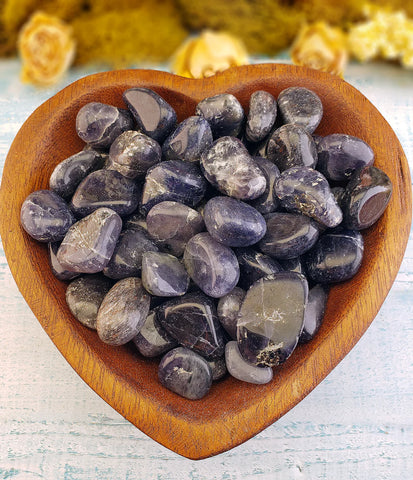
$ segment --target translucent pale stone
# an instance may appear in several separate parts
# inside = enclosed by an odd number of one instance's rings
[[[255,384],[265,384],[270,382],[273,377],[273,371],[271,367],[259,367],[248,362],[244,359],[240,353],[238,345],[236,341],[230,341],[226,344],[225,351],[225,356],[227,369],[231,376],[242,381]]]

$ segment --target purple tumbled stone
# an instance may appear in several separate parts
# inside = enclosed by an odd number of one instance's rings
[[[61,266],[57,259],[56,255],[58,250],[60,246],[60,242],[49,242],[48,245],[48,250],[49,262],[51,270],[54,276],[60,280],[67,281],[77,277],[80,273],[67,270]]]
[[[217,312],[218,318],[221,324],[230,336],[232,339],[236,340],[237,336],[237,319],[239,310],[243,299],[244,299],[246,292],[242,289],[236,286],[231,292],[220,298],[218,304],[217,308]]]
[[[299,338],[299,343],[305,343],[313,339],[322,324],[323,319],[328,296],[328,289],[323,285],[317,285],[309,290],[307,306],[306,305],[304,316],[304,323],[302,332]]]
[[[222,379],[227,373],[225,358],[224,356],[215,359],[209,360],[207,360],[209,367],[210,365],[212,376],[212,381],[216,381]]]
[[[245,289],[247,289],[260,278],[280,272],[282,269],[278,261],[265,254],[257,251],[252,248],[239,248],[235,250],[240,270],[240,275],[239,286]]]
[[[275,122],[277,114],[277,104],[275,98],[268,92],[260,90],[261,91],[256,91],[251,95],[249,105],[249,111],[247,120],[245,133],[246,135],[246,139],[251,142],[258,142],[264,139],[270,132]]]
[[[255,384],[265,384],[271,381],[273,377],[273,371],[271,367],[256,366],[245,360],[240,353],[238,345],[236,341],[230,341],[226,344],[225,351],[225,357],[227,369],[231,376],[242,381]]]
[[[273,163],[265,158],[259,157],[253,157],[255,162],[262,172],[266,180],[266,187],[263,194],[254,200],[253,200],[248,203],[263,215],[277,210],[279,205],[279,200],[275,192],[274,184],[280,173],[278,167]]]
[[[118,214],[112,210],[103,207],[96,210],[91,214],[77,222],[69,229],[60,246],[56,256],[59,263],[64,269],[76,272],[87,273],[96,273],[102,271],[108,263],[112,255],[122,227],[122,221]]]
[[[53,242],[62,240],[71,226],[75,222],[75,218],[69,208],[67,203],[58,195],[54,192],[49,190],[40,190],[32,193],[25,199],[22,205],[20,215],[20,222],[25,231],[34,239],[41,242]]]

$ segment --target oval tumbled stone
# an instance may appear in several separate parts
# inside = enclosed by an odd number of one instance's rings
[[[280,176],[280,172],[277,166],[273,163],[265,158],[259,157],[253,157],[254,161],[263,173],[266,180],[266,187],[263,194],[255,199],[249,202],[254,208],[262,214],[270,213],[277,210],[279,205],[279,201],[274,188],[275,181]]]
[[[268,92],[262,90],[256,91],[250,96],[249,109],[245,132],[247,140],[251,142],[258,142],[264,139],[270,132],[275,122],[277,114],[277,104],[275,98]]]
[[[209,392],[212,382],[212,372],[206,360],[192,351],[182,347],[177,347],[164,355],[159,365],[158,372],[158,377],[161,384],[175,393],[190,400],[197,400],[202,398]]]

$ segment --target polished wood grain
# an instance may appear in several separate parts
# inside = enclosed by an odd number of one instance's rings
[[[41,324],[61,352],[76,371],[104,400],[149,436],[179,454],[195,459],[207,457],[229,449],[245,441],[279,418],[311,391],[351,349],[372,321],[388,292],[400,265],[410,231],[411,211],[411,184],[406,158],[394,133],[378,111],[355,89],[340,79],[313,70],[283,65],[267,65],[235,68],[207,80],[190,80],[160,72],[140,70],[116,71],[85,77],[61,91],[36,110],[19,131],[7,157],[0,194],[0,227],[7,259],[20,290]],[[276,95],[285,87],[299,85],[313,89],[322,99],[325,112],[317,134],[348,133],[362,138],[371,145],[376,155],[376,165],[386,171],[393,183],[393,196],[388,208],[379,222],[364,233],[366,255],[359,273],[348,283],[334,287],[330,294],[325,321],[316,339],[308,345],[298,347],[290,359],[281,367],[276,369],[273,382],[264,386],[254,386],[229,378],[215,384],[205,398],[196,402],[186,400],[162,388],[157,381],[157,361],[144,359],[129,346],[115,348],[102,344],[95,333],[79,324],[71,315],[64,301],[65,284],[56,280],[49,269],[45,247],[30,239],[19,225],[20,206],[27,195],[36,189],[47,188],[50,174],[57,163],[84,147],[75,134],[74,119],[80,107],[90,101],[101,101],[124,107],[121,96],[125,89],[135,86],[146,86],[154,89],[175,107],[179,120],[194,113],[195,104],[204,97],[225,91],[235,94],[246,109],[250,94],[255,90],[264,89]]]

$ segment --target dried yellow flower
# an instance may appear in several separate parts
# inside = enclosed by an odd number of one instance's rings
[[[248,63],[248,54],[242,42],[237,38],[227,33],[206,30],[196,37],[188,40],[180,47],[174,55],[172,61],[171,70],[175,73],[179,75],[191,78],[202,78],[211,76],[218,72],[223,71],[229,67],[243,65]]]
[[[301,29],[292,46],[291,53],[292,62],[301,66],[305,66],[338,75],[342,76],[348,59],[348,55],[346,45],[346,37],[342,30],[338,28],[330,26],[324,22],[320,21],[310,25],[306,25]]]
[[[75,43],[72,37],[71,28],[59,19],[55,17],[42,12],[36,12],[22,28],[19,34],[18,47],[23,62],[21,74],[22,81],[41,86],[45,86],[53,84],[57,82],[72,63],[75,51]]]

